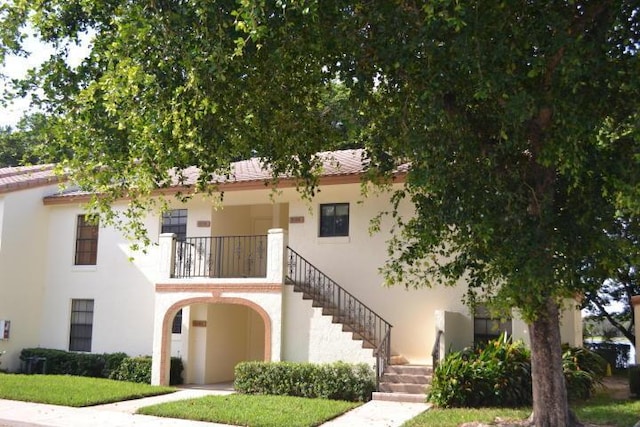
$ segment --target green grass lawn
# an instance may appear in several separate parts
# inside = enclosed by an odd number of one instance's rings
[[[309,427],[316,426],[360,405],[359,403],[321,399],[313,399],[285,396],[247,395],[234,394],[223,396],[208,396],[201,398],[165,403],[142,408],[137,413],[165,417],[178,418],[254,427]]]
[[[454,409],[431,409],[405,423],[402,427],[456,427],[463,423],[477,421],[487,423],[493,422],[498,418],[505,420],[521,420],[527,418],[531,412],[531,408],[512,409],[496,408],[467,409],[462,408]],[[598,425],[603,425],[619,427],[627,427],[632,426],[640,420],[640,400],[615,400],[603,392],[590,400],[572,405],[572,408],[576,413],[580,421]]]
[[[97,405],[174,392],[175,388],[159,387],[143,384],[95,378],[57,375],[32,375],[6,374],[0,373],[0,398],[5,399],[77,407]]]

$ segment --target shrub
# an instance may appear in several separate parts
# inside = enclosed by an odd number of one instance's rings
[[[473,407],[492,406],[513,407],[531,404],[532,400],[530,354],[521,341],[513,342],[502,335],[499,339],[488,342],[485,347],[474,349],[469,348],[462,351],[449,354],[436,368],[428,396],[429,401],[441,407]]]
[[[363,363],[355,365],[339,362],[328,364],[299,363],[291,362],[242,362],[236,366],[234,387],[237,392],[248,394],[259,394],[282,395],[352,401],[369,401],[375,388],[375,377],[372,369]]]
[[[170,365],[170,385],[178,385],[183,384],[182,372],[184,368],[183,363],[181,358],[177,357],[172,357]]]
[[[125,381],[151,384],[151,370],[152,358],[148,356],[140,356],[138,357],[128,357],[122,360],[121,364],[116,369],[111,372],[110,378],[118,380]]]
[[[122,361],[128,357],[127,353],[121,352],[105,354],[105,364],[102,373],[102,377],[106,378],[110,378],[112,372],[118,368],[121,365]]]
[[[562,362],[568,397],[573,400],[578,399],[585,399],[591,397],[595,391],[597,385],[601,383],[601,379],[606,375],[608,362],[598,354],[586,348],[574,348],[564,347]]]
[[[522,342],[513,343],[503,336],[497,340],[491,341],[484,348],[468,349],[448,355],[435,370],[428,398],[432,403],[442,407],[513,407],[531,404],[532,398],[530,354]],[[563,352],[563,370],[567,386],[567,392],[570,399],[584,399],[590,397],[606,372],[607,362],[599,355],[585,348],[574,348],[564,347]]]
[[[102,373],[105,366],[105,355],[99,354],[77,353],[54,349],[36,348],[29,348],[21,350],[20,360],[26,363],[31,358],[46,358],[45,373],[50,374],[54,374],[71,375],[93,377],[102,377]]]

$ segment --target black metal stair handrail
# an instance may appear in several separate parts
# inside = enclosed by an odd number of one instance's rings
[[[329,314],[352,330],[354,336],[369,344],[375,349],[374,354],[376,358],[376,375],[378,383],[383,373],[390,361],[391,353],[390,338],[391,324],[385,320],[362,302],[292,249],[287,246],[288,268],[286,277],[288,281],[318,304]]]

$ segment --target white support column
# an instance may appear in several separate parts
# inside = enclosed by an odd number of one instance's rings
[[[161,279],[167,279],[171,278],[175,261],[175,233],[162,233],[159,237],[160,254],[159,277]]]
[[[286,271],[286,249],[288,242],[288,236],[286,230],[280,228],[276,229],[271,229],[268,231],[267,254],[267,281],[271,283],[284,283]]]
[[[631,298],[631,304],[634,311],[635,319],[635,337],[636,341],[635,346],[636,351],[635,358],[635,363],[640,365],[640,295],[636,295]]]

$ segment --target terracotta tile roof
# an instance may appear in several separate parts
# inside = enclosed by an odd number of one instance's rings
[[[59,182],[61,178],[57,177],[53,172],[54,165],[48,165],[21,167],[0,168],[0,194]],[[366,162],[364,158],[364,150],[360,149],[345,150],[317,153],[323,160],[321,177],[357,176],[365,172]],[[211,182],[227,186],[231,188],[238,184],[264,183],[270,180],[272,176],[270,170],[263,168],[259,158],[246,159],[232,164],[230,177],[218,176],[212,178]],[[198,168],[190,167],[182,170],[182,180],[181,184],[176,173],[172,187],[177,187],[181,185],[194,185],[200,172]],[[70,188],[45,197],[49,199],[85,197],[90,193],[74,188]],[[403,172],[407,171],[407,166],[403,165],[398,172]],[[285,180],[289,177],[284,176],[280,178]]]
[[[0,168],[0,194],[7,193],[23,189],[33,188],[53,184],[60,182],[60,178],[55,175],[53,171],[54,165],[49,164],[45,165]]]
[[[358,148],[357,150],[344,150],[318,153],[317,155],[323,159],[322,173],[321,176],[331,176],[354,175],[363,173],[364,169],[363,157],[364,151]],[[259,158],[253,158],[236,162],[231,165],[231,173],[230,178],[223,176],[216,176],[212,178],[211,182],[219,184],[229,184],[243,182],[254,182],[258,181],[263,182],[272,179],[271,170],[263,168]],[[191,185],[195,183],[199,175],[199,170],[195,167],[190,167],[182,170],[183,185]],[[173,181],[176,186],[179,184],[177,178]],[[281,177],[282,180],[288,177]]]

